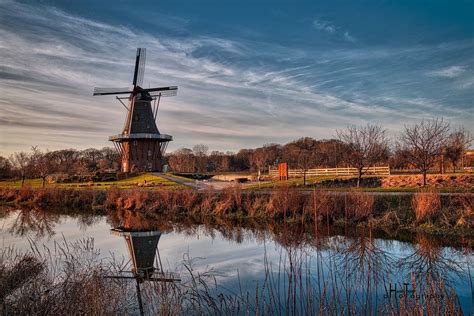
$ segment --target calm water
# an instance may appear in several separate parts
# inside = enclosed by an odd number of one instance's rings
[[[464,312],[468,314],[473,312],[473,292],[472,288],[474,256],[472,250],[458,245],[451,247],[443,240],[424,235],[412,236],[406,241],[377,238],[371,233],[343,235],[332,232],[325,235],[323,227],[318,232],[318,239],[315,231],[310,232],[272,225],[267,229],[254,225],[247,227],[226,222],[207,224],[197,224],[189,221],[149,220],[138,217],[132,213],[122,213],[112,218],[104,216],[76,216],[52,214],[38,211],[17,211],[5,212],[0,219],[0,243],[3,248],[13,246],[18,249],[29,250],[31,241],[52,249],[56,243],[66,240],[70,243],[86,238],[93,238],[96,249],[100,249],[100,256],[105,259],[117,257],[129,260],[129,253],[124,237],[111,233],[111,229],[118,226],[142,230],[159,230],[161,234],[158,245],[158,253],[164,271],[179,271],[184,258],[192,258],[195,270],[202,272],[213,270],[216,275],[219,290],[231,295],[243,291],[254,291],[256,286],[264,283],[266,271],[273,275],[283,275],[275,285],[283,294],[288,290],[288,271],[298,266],[303,275],[309,275],[320,280],[329,288],[333,287],[333,280],[354,284],[364,301],[379,304],[386,300],[391,288],[401,289],[404,282],[410,282],[412,275],[424,277],[441,278],[456,291]],[[367,287],[372,289],[367,296]]]

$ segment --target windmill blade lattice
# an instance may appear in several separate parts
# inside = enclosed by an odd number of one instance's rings
[[[117,88],[102,88],[96,87],[95,89],[94,87],[93,95],[106,95],[125,94],[129,94],[133,92],[127,87]]]
[[[155,97],[155,96],[166,97],[172,97],[177,95],[177,90],[169,90],[165,91],[158,91],[150,92],[150,96]]]

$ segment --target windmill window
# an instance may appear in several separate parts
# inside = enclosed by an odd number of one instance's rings
[[[151,156],[152,155],[152,151],[150,150],[148,150],[148,156]]]

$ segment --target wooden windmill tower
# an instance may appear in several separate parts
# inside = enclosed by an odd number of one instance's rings
[[[161,172],[163,167],[163,156],[168,143],[172,140],[172,136],[160,133],[156,124],[156,117],[161,97],[175,96],[177,93],[177,86],[150,88],[146,89],[142,88],[145,66],[146,50],[138,47],[136,57],[132,88],[95,88],[92,95],[119,95],[128,94],[128,97],[115,97],[127,110],[127,115],[124,128],[121,134],[109,137],[109,140],[113,142],[116,148],[121,154],[122,159],[121,170],[127,173],[133,171],[154,171]],[[128,105],[123,102],[124,99],[128,100]]]

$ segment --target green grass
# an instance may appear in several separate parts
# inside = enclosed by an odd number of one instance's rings
[[[46,184],[46,187],[51,188],[76,188],[99,189],[108,189],[114,187],[121,188],[123,189],[141,187],[145,189],[163,188],[170,189],[182,189],[186,187],[173,181],[168,180],[158,176],[150,174],[145,174],[117,181],[98,182],[76,183],[62,183]],[[21,181],[0,181],[0,188],[21,188]],[[42,187],[42,179],[27,179],[25,182],[25,187],[38,188]]]
[[[252,190],[267,189],[271,189],[283,186],[298,187],[304,188],[303,185],[303,178],[290,178],[289,180],[264,182],[259,184],[252,184],[244,187],[247,189]],[[312,184],[320,182],[326,180],[343,179],[347,179],[351,177],[331,176],[318,176],[316,177],[308,177],[306,180],[306,188],[312,188]]]
[[[12,180],[8,181],[0,181],[0,188],[20,188],[21,186],[21,180]],[[42,186],[42,180],[38,178],[39,179],[26,179],[24,184],[26,188],[27,187],[38,188]]]

